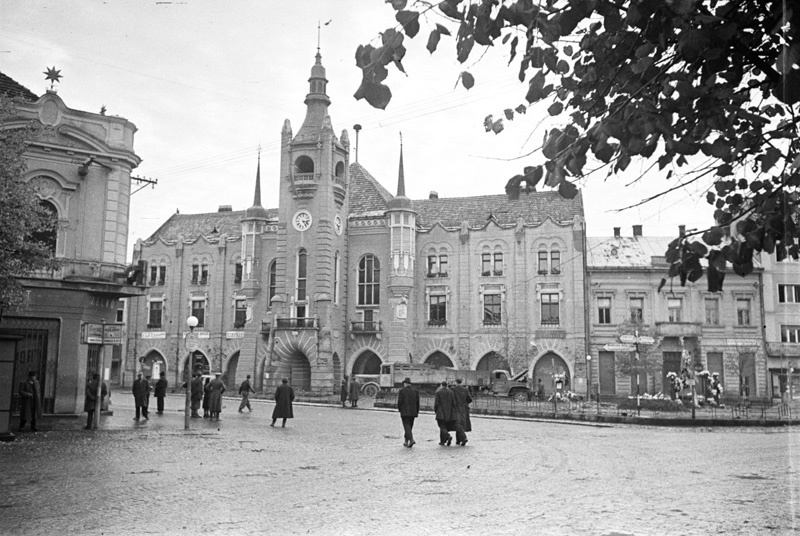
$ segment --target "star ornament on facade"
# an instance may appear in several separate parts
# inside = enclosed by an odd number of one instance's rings
[[[60,70],[56,70],[55,66],[49,68],[42,74],[46,74],[46,80],[51,81],[51,89],[53,88],[54,84],[60,82],[61,75],[60,74]]]

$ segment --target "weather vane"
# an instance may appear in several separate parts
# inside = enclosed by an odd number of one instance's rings
[[[60,78],[64,75],[60,75],[60,70],[56,70],[55,66],[49,68],[42,74],[46,74],[46,80],[51,81],[50,88],[52,91],[55,84],[60,82]]]

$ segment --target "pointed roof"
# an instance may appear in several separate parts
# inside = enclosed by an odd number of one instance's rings
[[[267,212],[261,204],[260,168],[260,146],[259,148],[257,170],[255,187],[254,200],[253,206],[247,209],[245,213],[245,219],[267,219],[268,217]]]
[[[327,81],[325,69],[321,62],[321,55],[318,48],[315,63],[311,70],[311,75],[309,79],[309,93],[307,94],[304,102],[307,107],[306,116],[303,123],[293,141],[316,141],[319,133],[325,125],[326,118],[330,121],[328,114],[328,107],[331,102],[329,97],[326,92]]]
[[[0,73],[0,94],[3,94],[12,99],[19,98],[28,101],[36,101],[39,97],[34,93],[14,80],[10,77],[1,72]]]
[[[390,210],[413,210],[413,205],[410,199],[405,194],[404,166],[403,155],[402,137],[401,135],[400,155],[398,177],[398,182],[397,195],[388,203],[387,208]]]
[[[350,163],[349,199],[350,213],[356,216],[361,216],[380,211],[385,211],[388,203],[393,197],[389,191],[385,188],[358,162]]]

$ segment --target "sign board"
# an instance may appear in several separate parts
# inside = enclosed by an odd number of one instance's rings
[[[185,347],[187,351],[192,352],[199,350],[199,338],[196,333],[192,332],[186,333],[185,342]]]
[[[603,347],[605,351],[622,352],[630,352],[635,351],[635,346],[630,344],[624,344],[615,343],[611,344],[607,344]]]
[[[646,336],[638,336],[626,334],[619,337],[620,342],[627,344],[654,344],[656,340],[652,337]]]
[[[645,336],[639,336],[638,339],[638,343],[643,344],[653,344],[655,343],[655,339],[653,337]]]
[[[535,339],[566,339],[566,330],[535,330]]]
[[[105,344],[118,345],[122,344],[124,324],[117,324],[87,323],[82,325],[82,333],[81,342],[85,344]]]
[[[621,343],[630,344],[635,344],[637,341],[637,337],[634,335],[620,335],[619,339]]]
[[[122,344],[123,334],[123,324],[105,324],[103,334],[103,343],[105,344],[118,345]]]
[[[90,324],[88,323],[83,325],[82,342],[85,344],[103,344],[103,324]]]
[[[141,332],[141,339],[166,339],[166,331],[153,331],[151,332]]]
[[[226,339],[237,339],[244,338],[246,332],[242,331],[227,331],[226,334]]]

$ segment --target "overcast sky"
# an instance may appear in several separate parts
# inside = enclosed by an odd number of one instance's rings
[[[215,212],[222,203],[241,211],[252,204],[258,145],[262,147],[262,205],[277,208],[280,131],[287,117],[296,133],[304,118],[308,79],[317,49],[317,24],[322,23],[320,50],[329,81],[330,113],[336,134],[348,128],[352,151],[355,147],[354,123],[362,124],[358,161],[390,191],[396,192],[400,130],[403,134],[406,193],[413,199],[426,198],[433,189],[443,198],[503,193],[506,180],[526,167],[544,161],[538,149],[550,122],[545,111],[547,104],[533,107],[499,135],[484,132],[483,119],[522,104],[526,88],[516,79],[517,65],[507,68],[508,48],[497,46],[482,56],[478,45],[465,65],[456,62],[453,37],[444,37],[433,57],[425,49],[427,34],[438,18],[428,18],[416,39],[406,41],[408,52],[404,63],[408,77],[392,68],[388,80],[394,96],[384,112],[353,98],[362,74],[353,61],[358,44],[377,43],[379,31],[394,25],[394,10],[382,0],[139,1],[53,0],[0,0],[0,70],[41,96],[49,86],[42,71],[53,66],[64,76],[56,90],[69,108],[98,112],[104,104],[108,114],[125,117],[136,125],[135,152],[144,160],[133,174],[159,180],[155,188],[146,187],[132,196],[129,245],[152,234],[177,208],[183,213]],[[641,208],[616,213],[620,209],[675,183],[654,175],[633,186],[626,186],[643,168],[634,164],[627,176],[607,179],[605,170],[581,181],[590,236],[611,236],[613,226],[623,227],[623,236],[630,236],[632,224],[643,224],[645,235],[673,236],[682,222],[690,228],[709,225],[712,208],[704,202],[704,191],[692,186]],[[467,69],[476,77],[476,85],[469,92],[457,83],[460,71]]]

